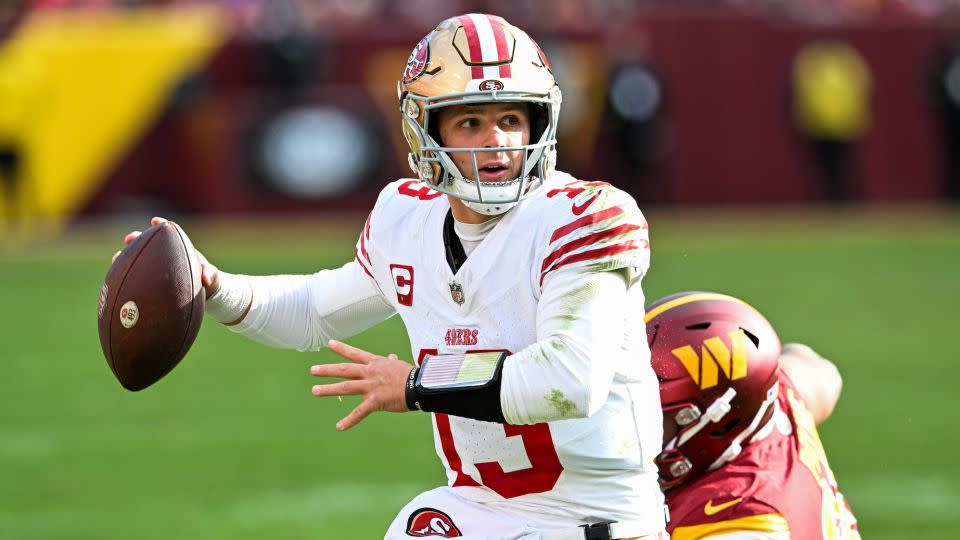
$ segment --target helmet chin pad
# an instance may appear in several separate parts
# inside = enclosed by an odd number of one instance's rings
[[[482,202],[475,199],[477,196],[478,182],[464,179],[462,177],[450,179],[447,184],[451,187],[448,194],[460,200],[467,208],[481,214],[491,216],[501,215],[516,206],[520,200],[533,193],[540,184],[539,178],[527,175],[510,181],[491,185],[479,181],[479,188],[483,198]]]
[[[488,216],[496,216],[505,213],[518,204],[517,202],[505,203],[477,203],[475,202],[463,201],[464,206],[477,213]]]

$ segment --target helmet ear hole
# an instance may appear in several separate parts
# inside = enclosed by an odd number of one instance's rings
[[[528,113],[530,121],[530,143],[538,142],[546,130],[549,121],[547,108],[542,104],[528,103]]]
[[[428,111],[425,112],[425,122],[428,126],[428,135],[441,146],[445,146],[440,133],[440,119],[442,115],[442,111]]]
[[[760,343],[759,337],[754,334],[751,332],[741,327],[740,329],[741,329],[748,338],[753,343],[755,347],[759,348],[759,341]]]
[[[689,325],[684,328],[687,330],[706,330],[712,325],[710,321]]]

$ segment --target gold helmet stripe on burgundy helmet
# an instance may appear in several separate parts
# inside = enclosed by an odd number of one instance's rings
[[[702,293],[683,293],[672,299],[666,299],[661,303],[657,303],[653,304],[645,315],[644,322],[648,323],[654,318],[669,310],[692,302],[710,300],[723,300],[738,303],[754,309],[753,306],[737,298],[719,293],[712,293],[704,292]]]

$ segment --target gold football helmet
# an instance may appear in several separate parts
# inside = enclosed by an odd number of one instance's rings
[[[556,130],[562,97],[550,66],[539,46],[522,30],[509,24],[501,17],[483,14],[465,14],[444,20],[413,49],[398,85],[398,92],[404,135],[410,148],[409,165],[417,176],[434,189],[462,200],[472,210],[488,215],[502,214],[531,193],[549,176],[556,162]],[[442,145],[433,112],[440,108],[462,103],[525,102],[530,104],[530,145],[502,148],[451,148]],[[523,161],[520,177],[505,182],[483,182],[463,177],[448,152],[471,152],[474,168],[473,178],[480,179],[476,153],[483,152],[523,151]]]

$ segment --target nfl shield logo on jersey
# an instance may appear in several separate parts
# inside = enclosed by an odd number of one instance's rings
[[[464,303],[465,299],[463,290],[462,285],[456,282],[450,282],[449,285],[450,290],[453,301],[460,305]]]

